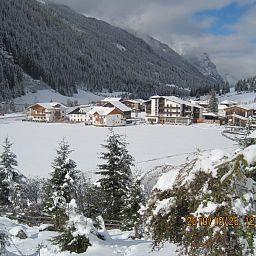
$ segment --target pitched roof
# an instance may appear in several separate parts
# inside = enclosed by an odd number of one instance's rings
[[[100,101],[104,102],[115,101],[119,101],[123,98],[111,97],[106,97],[106,98]]]
[[[122,111],[123,112],[127,112],[132,110],[124,104],[118,101],[108,101],[105,105],[109,103],[114,107]]]
[[[96,106],[98,107],[95,107],[88,112],[88,113],[94,115],[92,114],[98,113],[100,115],[105,116],[111,113],[115,108],[113,106],[112,108],[110,107]]]
[[[239,105],[235,105],[227,107],[226,109],[235,108],[235,107],[244,109],[245,110],[255,110],[256,108],[256,103],[251,103],[253,104]]]
[[[68,108],[62,104],[58,102],[50,102],[48,103],[36,103],[30,106],[31,107],[36,106],[34,105],[39,105],[47,109],[56,108],[57,106],[58,105],[59,105],[63,108]]]

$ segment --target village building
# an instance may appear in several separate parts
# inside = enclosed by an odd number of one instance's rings
[[[118,100],[111,100],[107,101],[106,99],[101,102],[103,102],[103,106],[106,107],[115,108],[122,112],[125,119],[128,120],[126,119],[131,119],[131,115],[132,111],[131,108],[128,107],[120,101],[122,99]]]
[[[148,123],[175,124],[189,124],[196,121],[196,119],[202,118],[202,107],[186,101],[174,96],[152,96],[149,101],[146,102],[146,120]]]
[[[141,99],[127,99],[120,101],[132,110],[132,112],[136,113],[145,112],[145,101]]]
[[[252,104],[250,105],[238,105],[229,107],[224,110],[225,111],[226,123],[228,123],[230,125],[241,126],[245,126],[252,122],[254,122],[255,112],[256,108],[256,104]]]
[[[91,118],[91,121],[92,125],[99,126],[105,126],[109,127],[122,126],[126,124],[126,123],[123,112],[121,111],[117,108],[113,107],[109,107],[97,106],[90,110],[88,113]]]
[[[91,118],[89,114],[87,113],[94,107],[87,105],[83,106],[78,106],[70,108],[67,112],[67,116],[69,121],[72,123],[83,123],[90,124],[91,122]]]
[[[52,102],[48,103],[37,103],[31,106],[26,109],[26,120],[31,121],[50,122],[62,122],[65,120],[67,107],[60,103],[55,102]]]

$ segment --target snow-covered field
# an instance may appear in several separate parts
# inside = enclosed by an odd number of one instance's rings
[[[110,231],[110,237],[105,241],[100,240],[95,238],[92,242],[91,240],[92,246],[88,248],[87,252],[82,254],[78,254],[65,252],[59,252],[56,247],[51,244],[50,239],[51,239],[58,234],[55,232],[45,231],[39,232],[39,227],[29,227],[25,225],[22,225],[3,217],[0,217],[0,229],[12,233],[13,228],[18,230],[20,227],[27,233],[28,237],[27,239],[20,239],[16,237],[12,237],[13,243],[6,249],[10,252],[15,254],[10,254],[10,256],[21,255],[18,250],[24,255],[37,255],[38,246],[43,247],[40,251],[40,256],[67,256],[71,255],[92,256],[158,256],[173,256],[177,255],[175,246],[171,244],[167,244],[160,250],[152,251],[152,242],[147,240],[134,240],[128,239],[129,232],[122,232],[118,230],[114,230]]]
[[[99,157],[103,149],[102,145],[110,131],[106,128],[87,126],[80,124],[56,124],[36,123],[17,121],[13,121],[9,119],[0,119],[0,141],[3,141],[6,136],[14,143],[13,150],[17,155],[19,163],[19,168],[21,172],[28,176],[37,176],[46,177],[51,169],[51,163],[55,155],[55,151],[58,143],[64,138],[71,144],[71,147],[74,151],[71,156],[77,163],[79,169],[93,175],[98,165],[101,161]],[[233,142],[222,136],[221,131],[222,127],[204,124],[200,125],[186,126],[156,125],[142,125],[122,127],[113,129],[115,132],[126,136],[129,151],[135,157],[135,168],[139,171],[146,172],[156,166],[167,164],[179,164],[185,160],[187,156],[198,149],[205,150],[219,148],[231,153],[234,146]]]

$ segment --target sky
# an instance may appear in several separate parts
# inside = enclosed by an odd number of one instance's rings
[[[114,25],[127,29],[132,29],[136,31],[148,34],[167,44],[175,50],[180,53],[188,51],[207,52],[212,60],[217,66],[218,70],[222,76],[232,82],[234,82],[239,79],[256,75],[256,0],[238,0],[234,1],[230,0],[54,0],[55,2],[65,4],[69,6],[75,10],[88,16],[104,20]]]

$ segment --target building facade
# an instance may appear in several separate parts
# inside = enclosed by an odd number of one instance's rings
[[[99,126],[113,127],[120,126],[124,126],[126,123],[123,113],[119,109],[115,108],[99,106],[94,108],[88,112],[89,116],[90,116],[92,125]]]
[[[62,122],[65,120],[66,114],[66,110],[67,108],[63,105],[60,103],[52,102],[50,103],[37,103],[31,106],[26,109],[26,119],[29,121],[50,122]]]
[[[154,96],[149,99],[146,103],[146,121],[149,123],[173,124],[190,124],[195,119],[202,118],[202,107],[186,101],[174,96]]]

